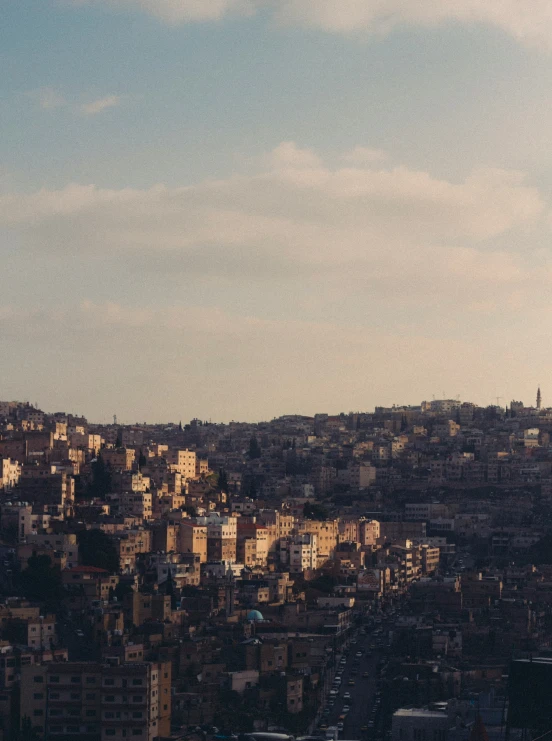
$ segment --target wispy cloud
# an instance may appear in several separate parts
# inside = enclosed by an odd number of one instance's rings
[[[100,98],[82,102],[77,102],[69,99],[57,89],[52,87],[43,87],[26,92],[27,97],[44,110],[66,109],[75,115],[80,115],[91,116],[99,114],[106,110],[120,105],[122,101],[122,96],[110,94]]]
[[[109,95],[107,96],[84,104],[80,106],[80,111],[84,114],[89,116],[92,115],[96,115],[106,110],[120,105],[121,101],[121,97],[116,95]]]
[[[250,15],[267,8],[281,23],[315,27],[331,33],[363,33],[387,34],[397,28],[410,27],[433,27],[450,23],[461,23],[467,25],[485,24],[499,28],[520,42],[552,48],[552,17],[549,0],[530,0],[529,4],[514,0],[143,0],[67,0],[77,5],[100,3],[121,10],[135,10],[149,13],[161,20],[170,23],[217,21],[230,14]]]

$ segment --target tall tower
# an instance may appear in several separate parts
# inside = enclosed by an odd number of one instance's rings
[[[536,403],[536,407],[539,411],[541,408],[541,393],[540,386],[539,386],[537,392]]]

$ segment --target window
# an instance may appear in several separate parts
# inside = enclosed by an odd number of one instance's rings
[[[114,702],[115,700],[115,696],[113,695],[106,695],[104,699],[105,699],[106,702]]]
[[[60,694],[57,692],[50,692],[49,695],[50,699],[55,700],[59,699],[60,698]]]
[[[33,699],[38,700],[43,699],[44,695],[43,693],[34,693],[33,695]]]
[[[85,700],[92,701],[94,701],[96,697],[95,693],[86,693],[85,696]]]
[[[74,693],[74,692],[70,694],[70,699],[73,700],[79,700],[81,696],[80,693]]]
[[[72,676],[70,680],[72,684],[73,683],[80,683],[80,676]]]
[[[133,696],[132,698],[133,702],[141,702],[143,701],[143,697],[140,695],[136,696]]]
[[[115,684],[115,680],[112,678],[104,678],[104,685],[108,685],[110,686]]]
[[[51,708],[49,712],[49,715],[52,716],[61,716],[62,714],[62,713],[61,709],[55,708]]]
[[[33,711],[33,715],[36,717],[44,716],[43,715],[43,710],[41,709],[36,709]]]
[[[69,725],[71,726],[67,726],[67,732],[70,733],[80,733],[80,726]]]
[[[142,712],[138,711],[136,711],[132,713],[132,718],[137,719],[141,719],[143,715]]]
[[[116,734],[116,730],[111,728],[107,728],[106,730],[105,728],[105,735],[108,736],[115,736]]]
[[[87,678],[86,676],[85,682],[88,684],[94,684],[96,681],[96,677],[92,676],[88,676]]]
[[[63,731],[63,726],[50,726],[50,729],[51,733],[62,733]]]
[[[132,735],[136,736],[140,735],[141,737],[142,733],[142,729],[138,729],[133,729],[132,731]]]
[[[87,709],[85,714],[87,718],[88,717],[95,717],[96,715],[96,711],[93,709]]]
[[[44,677],[41,675],[36,675],[33,677],[33,681],[36,683],[43,683],[44,681]]]
[[[143,682],[142,679],[136,679],[136,678],[132,680],[132,684],[135,686],[142,685]]]

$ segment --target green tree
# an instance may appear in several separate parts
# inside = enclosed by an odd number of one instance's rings
[[[252,436],[250,440],[249,449],[249,459],[256,459],[261,457],[262,451],[256,436]]]
[[[107,494],[111,493],[112,487],[112,479],[110,471],[100,453],[91,465],[92,473],[92,478],[88,488],[88,492],[90,496],[105,499]]]
[[[141,471],[143,467],[147,465],[147,460],[145,455],[143,453],[141,448],[139,452],[138,465]]]
[[[43,602],[56,609],[62,596],[62,583],[59,568],[53,566],[49,556],[45,555],[33,555],[28,560],[27,568],[20,573],[19,580],[19,584],[24,595],[29,601]]]
[[[191,517],[195,517],[197,516],[197,512],[196,508],[192,505],[183,505],[180,509],[184,512],[185,512]]]
[[[304,506],[303,512],[303,516],[307,519],[314,520],[319,520],[324,521],[328,519],[329,514],[327,509],[321,505],[316,503],[312,504],[307,501]]]
[[[226,471],[224,468],[221,468],[218,473],[217,486],[218,489],[223,492],[228,493],[229,489],[228,479]]]
[[[91,566],[103,569],[111,573],[116,573],[119,569],[119,555],[111,538],[100,529],[92,529],[88,530],[82,530],[77,533],[77,539],[79,547],[79,558],[82,564],[86,566]]]

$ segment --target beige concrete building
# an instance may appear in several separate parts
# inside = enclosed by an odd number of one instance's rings
[[[21,474],[21,465],[17,460],[13,460],[10,458],[0,458],[0,490],[4,491],[8,491],[14,488],[20,480]]]
[[[187,480],[196,478],[196,453],[187,449],[183,450],[179,449],[177,450],[169,450],[165,455],[168,464],[171,471],[176,471],[180,473],[185,481]]]
[[[368,520],[362,519],[359,523],[359,542],[364,546],[375,546],[381,535],[381,531],[380,522],[376,520]]]
[[[116,470],[130,471],[134,467],[136,455],[135,450],[122,448],[118,449],[112,449],[104,448],[101,452],[101,456],[107,465]]]
[[[302,534],[309,533],[317,536],[318,563],[320,565],[332,557],[338,542],[338,520],[323,521],[315,520],[305,520],[298,524],[296,529],[298,534]]]
[[[179,549],[181,553],[194,553],[200,556],[200,563],[207,563],[207,526],[198,524],[193,521],[182,520],[180,524],[180,528]]]

